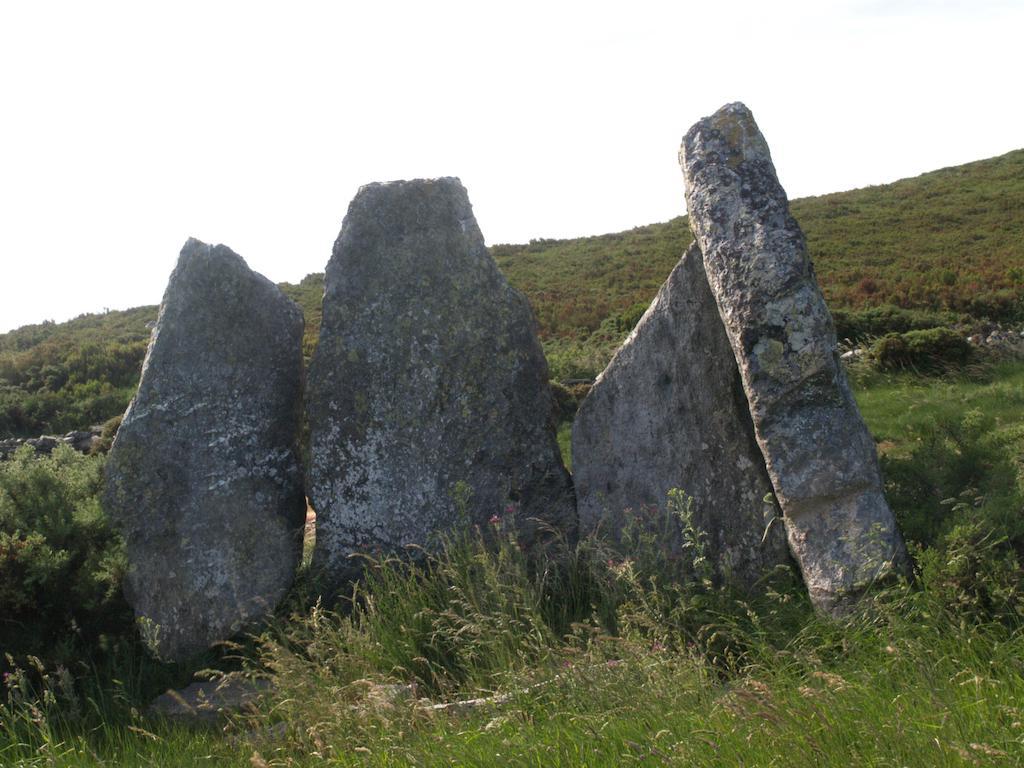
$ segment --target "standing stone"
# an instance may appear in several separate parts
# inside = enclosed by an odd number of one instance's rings
[[[140,630],[161,657],[180,661],[234,634],[241,626],[270,612],[289,588],[301,555],[301,533],[305,509],[301,470],[296,451],[301,412],[302,312],[271,281],[253,272],[230,248],[188,240],[168,284],[146,356],[138,392],[126,412],[107,461],[106,507],[125,535],[129,567],[124,591],[140,622]]]
[[[321,334],[310,370],[308,408],[311,444],[310,497],[318,516],[314,562],[337,587],[359,576],[361,564],[355,553],[389,553],[436,543],[439,534],[475,524],[487,529],[490,518],[514,513],[523,546],[533,547],[546,528],[574,537],[576,515],[571,479],[563,466],[550,418],[552,407],[547,368],[527,299],[508,285],[487,252],[464,188],[456,178],[365,185],[352,201],[326,271]]]
[[[641,511],[643,507],[665,510],[669,489],[683,489],[692,500],[693,523],[706,537],[705,553],[721,581],[749,588],[778,565],[790,563],[782,526],[773,524],[779,512],[769,497],[773,491],[754,434],[737,367],[708,285],[699,248],[691,244],[636,327],[584,399],[572,427],[573,461],[581,528],[588,531],[603,525],[614,538],[625,521],[625,510]]]
[[[833,323],[815,278],[802,232],[790,214],[787,198],[776,176],[767,145],[747,107],[735,102],[697,123],[685,135],[680,152],[690,224],[703,253],[707,275],[740,370],[758,440],[784,514],[790,547],[802,570],[813,602],[826,611],[841,612],[870,584],[883,576],[907,573],[908,558],[893,516],[884,498],[874,442],[860,416],[839,360]]]

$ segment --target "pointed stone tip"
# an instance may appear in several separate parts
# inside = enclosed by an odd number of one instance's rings
[[[726,104],[716,111],[712,117],[720,115],[727,115],[734,116],[740,119],[746,118],[753,119],[751,111],[743,102],[735,101]]]
[[[213,247],[197,238],[190,236],[180,250],[175,272],[176,273],[185,268],[191,268],[193,265],[205,263],[209,258],[213,251]]]
[[[181,249],[181,254],[192,253],[204,249],[208,249],[211,247],[206,243],[197,238],[190,236]]]
[[[251,271],[243,258],[229,247],[222,244],[210,244],[190,236],[180,251],[175,273],[179,273],[183,270],[190,272],[197,270],[205,272],[211,269],[221,270],[226,269],[237,271]]]
[[[726,132],[730,140],[734,141],[742,134],[755,134],[760,137],[760,132],[753,115],[749,108],[741,102],[733,102],[723,106],[710,116],[699,121],[698,125],[704,124],[720,131]]]
[[[234,260],[244,260],[228,246],[221,244],[210,244],[198,239],[194,237],[189,237],[181,250],[180,255],[184,257],[202,256],[211,257],[215,256],[228,257]]]
[[[726,104],[711,115],[703,118],[693,125],[684,136],[679,154],[679,160],[686,176],[693,172],[692,164],[709,162],[726,164],[735,169],[741,162],[771,160],[769,148],[749,108],[739,101]]]

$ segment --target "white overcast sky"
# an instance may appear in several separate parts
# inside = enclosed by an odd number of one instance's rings
[[[273,281],[297,281],[310,272],[323,270],[349,201],[360,185],[371,181],[450,175],[462,177],[488,243],[605,233],[671,218],[685,212],[676,152],[689,125],[731,100],[747,102],[768,139],[781,180],[792,198],[875,184],[1024,147],[1024,1],[867,0],[650,2],[330,2],[61,2],[0,0],[0,332],[20,325],[159,301],[180,247],[189,236],[227,244]]]

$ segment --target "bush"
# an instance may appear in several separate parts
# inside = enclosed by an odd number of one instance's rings
[[[959,523],[946,535],[940,547],[920,552],[918,560],[926,590],[960,618],[981,622],[996,620],[1018,627],[1024,615],[1024,571],[1010,539],[986,523],[976,521]]]
[[[962,322],[965,318],[952,313],[910,309],[905,309],[889,305],[884,305],[860,310],[832,309],[832,315],[838,338],[859,342],[890,333],[902,334],[911,331],[948,327]]]
[[[952,417],[938,418],[912,429],[908,437],[914,447],[909,455],[883,458],[887,494],[908,545],[915,553],[925,590],[955,616],[973,621],[997,620],[1015,626],[1024,618],[1024,572],[1018,554],[1024,552],[1024,521],[1019,513],[1024,505],[1014,443],[1007,444],[996,436],[996,418],[977,409]]]
[[[613,340],[597,340],[591,338],[586,340],[552,339],[544,343],[544,350],[549,366],[549,374],[551,379],[571,385],[581,381],[593,381],[605,368],[621,344],[621,338]]]
[[[580,402],[578,397],[573,390],[555,381],[551,381],[550,386],[553,398],[554,416],[556,423],[560,423],[566,421],[570,421],[574,418]]]
[[[870,350],[870,357],[874,365],[881,370],[889,371],[905,369],[912,369],[923,372],[935,372],[951,368],[961,367],[971,359],[971,346],[963,336],[948,328],[934,328],[930,329],[887,334],[877,341]]]
[[[123,413],[110,419],[103,423],[101,428],[101,432],[97,441],[95,441],[90,451],[93,454],[103,454],[108,453],[123,419]]]
[[[0,465],[0,648],[17,658],[29,654],[63,664],[84,649],[104,645],[107,639],[132,633],[132,616],[120,592],[125,563],[122,542],[112,529],[99,503],[104,457],[80,455],[68,446],[58,446],[50,457],[37,458],[32,448],[24,447]]]

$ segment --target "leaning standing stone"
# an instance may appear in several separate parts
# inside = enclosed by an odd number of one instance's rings
[[[300,464],[296,452],[301,410],[303,320],[300,309],[266,278],[255,273],[230,248],[188,240],[169,281],[144,364],[138,391],[124,417],[108,459],[105,505],[124,533],[129,563],[125,592],[152,647],[165,659],[182,660],[232,635],[245,624],[270,612],[289,588],[301,555],[301,532],[305,508]]]
[[[589,530],[602,526],[615,539],[630,510],[644,520],[643,508],[665,511],[669,489],[682,489],[692,501],[692,524],[705,538],[705,555],[715,575],[722,581],[749,588],[778,565],[790,563],[782,526],[774,524],[778,509],[769,498],[772,489],[754,433],[737,367],[707,281],[699,248],[692,244],[667,280],[642,319],[594,385],[578,411],[573,428],[573,467],[582,529]]]
[[[908,560],[900,534],[884,497],[874,442],[861,418],[838,359],[834,327],[815,278],[801,230],[789,212],[787,196],[778,181],[766,143],[746,106],[735,102],[695,124],[684,137],[680,155],[685,181],[690,225],[703,252],[707,275],[739,366],[757,437],[785,517],[790,547],[801,568],[813,602],[827,611],[841,612],[866,586],[886,575],[906,573]]]
[[[571,481],[563,466],[550,420],[551,404],[547,368],[526,298],[510,287],[487,252],[464,188],[456,178],[378,183],[363,187],[352,201],[327,268],[320,339],[310,370],[308,408],[311,443],[310,497],[318,516],[314,562],[337,587],[358,576],[362,566],[355,553],[391,553],[436,544],[438,535],[515,513],[522,544],[532,548],[548,529],[572,537],[575,533],[575,505]]]

